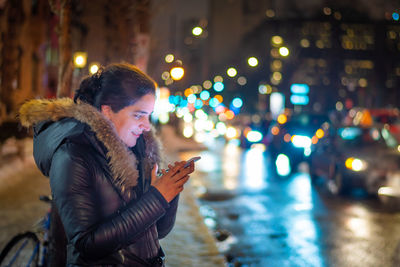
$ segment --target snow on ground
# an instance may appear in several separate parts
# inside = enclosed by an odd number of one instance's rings
[[[161,244],[167,255],[167,260],[166,262],[168,267],[181,266],[196,266],[203,267],[226,266],[224,258],[219,252],[214,238],[207,226],[205,224],[203,218],[200,214],[193,187],[188,182],[180,196],[178,211],[175,227],[172,231],[165,239],[161,240]],[[169,126],[163,126],[160,135],[164,148],[165,153],[168,155],[168,161],[173,162],[179,160],[178,152],[189,150],[202,150],[207,148],[203,145],[197,143],[190,139],[185,139],[176,135],[175,130]]]

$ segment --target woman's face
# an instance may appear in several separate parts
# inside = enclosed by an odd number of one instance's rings
[[[147,94],[142,97],[132,105],[126,107],[122,109],[116,113],[113,112],[110,106],[103,105],[101,108],[101,112],[113,123],[116,129],[117,134],[128,147],[135,147],[137,140],[144,131],[150,131],[150,116],[154,109],[155,100],[155,96],[152,94]]]

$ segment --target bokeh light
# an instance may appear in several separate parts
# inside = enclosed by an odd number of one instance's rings
[[[235,68],[231,67],[229,69],[228,67],[227,74],[229,77],[235,77],[237,74],[237,70]]]
[[[279,54],[284,57],[288,56],[289,54],[289,49],[286,47],[280,47],[279,50]]]
[[[212,86],[212,82],[208,80],[207,80],[203,82],[203,87],[206,89],[210,89]]]
[[[95,74],[99,69],[100,64],[96,62],[94,62],[90,64],[89,69],[89,70],[91,74]]]
[[[248,65],[252,67],[256,67],[258,64],[258,59],[255,57],[252,57],[248,58]]]
[[[243,104],[243,102],[241,98],[237,97],[232,100],[232,105],[237,108],[241,108]]]
[[[173,80],[179,80],[183,78],[184,74],[184,69],[181,67],[173,67],[170,71],[171,76]]]
[[[198,27],[194,27],[192,30],[192,34],[196,36],[198,36],[202,34],[203,30],[201,27],[197,26]]]
[[[216,92],[220,92],[224,90],[224,84],[221,82],[218,82],[214,83],[213,87]]]
[[[213,80],[215,82],[213,83],[220,82],[222,83],[223,81],[223,77],[219,75],[218,75],[216,76],[215,76]]]
[[[275,45],[279,45],[283,43],[283,41],[282,37],[278,36],[273,36],[271,39],[272,43]]]
[[[172,63],[174,60],[174,55],[171,54],[167,54],[165,57],[165,62],[168,63]]]
[[[237,80],[238,84],[242,86],[246,84],[247,83],[247,79],[243,76],[240,76]]]

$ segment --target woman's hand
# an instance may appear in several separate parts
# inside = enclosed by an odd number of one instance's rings
[[[176,161],[174,165],[168,164],[168,173],[164,168],[161,172],[163,174],[159,177],[157,177],[157,173],[158,167],[156,163],[152,171],[152,181],[151,185],[155,187],[163,196],[168,202],[172,201],[183,189],[185,184],[189,178],[189,174],[194,171],[194,162],[191,162],[190,167],[184,168],[186,161],[182,161],[177,163]]]

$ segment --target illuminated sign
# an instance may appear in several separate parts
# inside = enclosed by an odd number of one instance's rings
[[[292,84],[290,88],[291,92],[291,93],[296,94],[308,94],[309,92],[309,86],[306,84]]]

